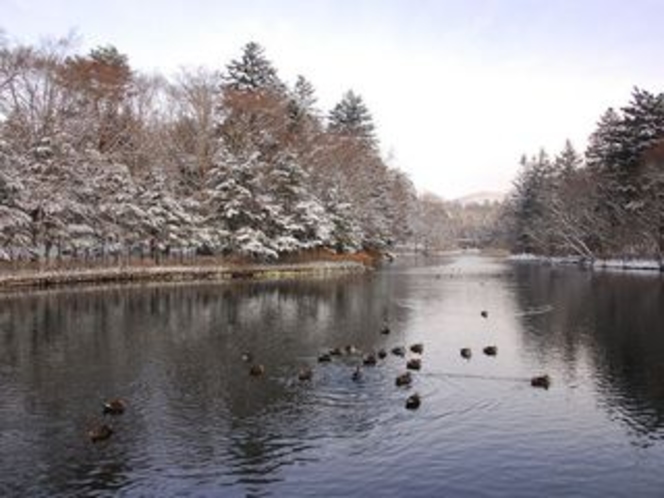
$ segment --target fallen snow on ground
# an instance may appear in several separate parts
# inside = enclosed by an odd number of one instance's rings
[[[535,262],[556,265],[563,265],[576,264],[586,266],[591,266],[596,269],[627,270],[662,271],[663,268],[658,260],[650,259],[599,259],[595,260],[590,263],[587,259],[572,256],[568,257],[549,257],[539,256],[527,253],[522,253],[509,256],[508,260],[518,262]]]

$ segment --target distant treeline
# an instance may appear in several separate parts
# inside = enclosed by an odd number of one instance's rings
[[[314,86],[301,75],[290,85],[282,80],[261,46],[252,42],[244,46],[239,56],[218,71],[201,68],[184,70],[175,78],[142,74],[130,66],[128,57],[112,46],[99,47],[86,54],[75,54],[69,40],[59,40],[34,46],[19,45],[0,35],[0,260],[71,257],[103,257],[166,254],[242,255],[265,259],[323,246],[342,251],[384,248],[411,238],[418,204],[416,192],[407,175],[389,166],[381,156],[371,114],[360,95],[349,90],[327,114],[317,108]]]
[[[569,142],[557,156],[550,158],[544,150],[532,158],[522,157],[522,168],[503,214],[503,221],[509,245],[514,252],[525,252],[546,255],[577,255],[588,259],[618,257],[623,258],[654,258],[661,261],[664,251],[664,94],[655,94],[636,88],[629,103],[620,110],[609,109],[601,116],[584,155],[577,153]]]

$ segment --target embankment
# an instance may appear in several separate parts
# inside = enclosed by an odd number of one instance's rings
[[[0,291],[13,291],[26,288],[47,288],[59,286],[94,285],[118,283],[206,281],[218,281],[238,279],[274,279],[323,276],[346,273],[358,273],[367,271],[369,267],[359,262],[351,261],[318,261],[304,263],[257,265],[250,264],[226,266],[153,266],[149,267],[133,266],[124,266],[108,268],[97,268],[33,270],[12,271],[0,273]]]

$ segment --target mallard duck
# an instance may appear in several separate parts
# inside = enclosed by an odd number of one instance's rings
[[[380,359],[384,359],[387,357],[387,353],[385,349],[380,349],[377,354],[378,358]]]
[[[119,415],[123,414],[126,408],[127,404],[125,400],[118,398],[108,400],[103,403],[103,413],[111,415]]]
[[[405,356],[406,352],[406,351],[405,347],[401,346],[397,346],[393,348],[392,349],[391,351],[394,355],[402,357]]]
[[[299,371],[298,375],[298,379],[301,381],[308,381],[312,380],[313,376],[313,370],[309,367],[302,367]]]
[[[422,354],[423,352],[423,347],[424,347],[422,343],[417,343],[410,346],[410,351],[417,354]]]
[[[415,393],[408,397],[405,404],[406,408],[410,410],[414,410],[418,408],[421,404],[421,399],[419,393]]]
[[[412,358],[408,360],[406,367],[410,370],[420,370],[421,368],[421,359],[419,358]]]
[[[488,346],[483,349],[484,354],[490,356],[496,356],[497,354],[497,346]]]
[[[531,386],[540,388],[547,389],[550,387],[551,381],[550,377],[547,375],[543,375],[539,376],[536,376],[531,379]]]
[[[249,371],[250,376],[258,377],[264,375],[265,371],[265,367],[261,364],[256,364],[252,365]]]
[[[91,442],[95,443],[101,441],[109,439],[113,433],[113,430],[110,425],[106,424],[100,424],[88,430],[87,435]]]
[[[397,376],[395,382],[396,386],[406,386],[411,384],[412,382],[412,377],[410,372],[405,372]]]
[[[371,353],[367,354],[363,357],[363,364],[366,366],[375,366],[377,363],[377,358],[375,354]]]
[[[330,354],[328,353],[323,353],[318,356],[318,361],[319,363],[330,362],[331,360],[332,359]]]
[[[482,311],[480,312],[482,313],[480,313],[483,318],[488,318],[488,311],[484,310]]]
[[[353,372],[352,376],[352,380],[356,382],[360,381],[361,380],[363,375],[362,370],[360,366],[357,366]]]
[[[470,359],[472,356],[472,352],[470,348],[463,348],[460,350],[460,354],[462,358],[466,359]]]

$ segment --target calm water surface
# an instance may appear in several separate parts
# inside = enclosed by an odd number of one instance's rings
[[[470,255],[397,264],[372,275],[328,280],[75,290],[0,297],[0,496],[209,496],[554,497],[660,496],[664,495],[664,282],[659,275],[584,272],[573,268],[545,268]],[[394,378],[404,370],[405,360],[391,355],[374,368],[365,368],[361,383],[350,378],[358,357],[346,357],[321,366],[316,361],[319,352],[352,343],[364,351],[423,341],[423,368],[410,388],[396,388]],[[128,412],[112,421],[116,433],[106,442],[91,444],[85,430],[101,418],[101,400],[117,395],[129,400]],[[264,378],[250,378],[240,355],[247,349],[267,368]],[[550,390],[530,388],[529,377],[546,372],[554,379]],[[417,390],[424,401],[417,412],[404,409],[405,398]],[[316,369],[312,383],[298,382],[296,371],[305,364]],[[487,345],[498,345],[497,357],[484,356],[480,350]],[[460,347],[471,347],[474,354],[468,362],[459,356]],[[378,333],[385,319],[390,320],[391,335]]]

